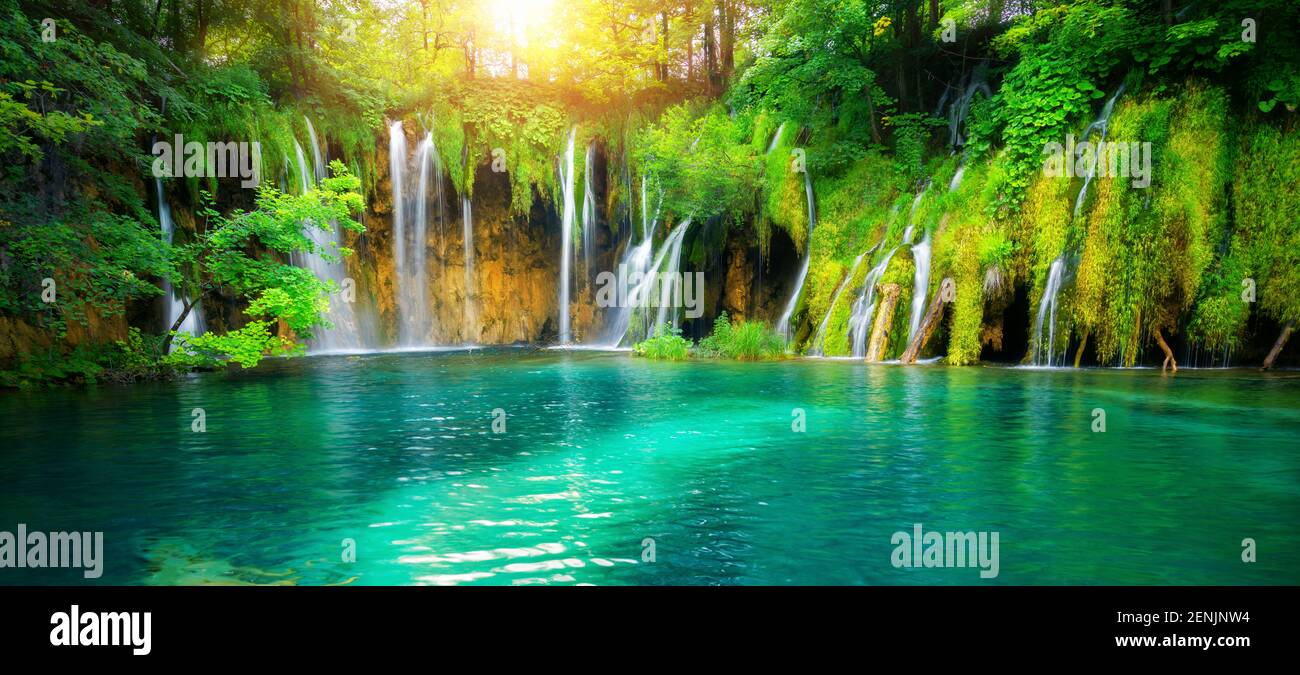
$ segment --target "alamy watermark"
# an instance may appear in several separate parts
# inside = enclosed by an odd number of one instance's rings
[[[18,523],[16,532],[0,531],[0,568],[84,568],[83,577],[89,579],[97,579],[102,575],[103,551],[103,532],[50,532],[28,531],[25,523]]]
[[[183,135],[176,134],[173,141],[158,141],[153,144],[151,153],[157,156],[152,164],[152,175],[157,178],[180,177],[198,177],[241,178],[241,187],[252,188],[260,184],[261,170],[261,151],[259,142],[212,142],[184,141]]]
[[[1103,141],[1094,144],[1089,141],[1076,142],[1072,134],[1067,136],[1065,144],[1050,142],[1046,144],[1043,151],[1046,156],[1043,166],[1044,174],[1049,177],[1085,177],[1090,174],[1096,177],[1117,177],[1132,178],[1132,187],[1145,188],[1150,185],[1152,152],[1150,142]]]
[[[685,308],[685,317],[695,319],[703,315],[703,301],[704,279],[703,272],[662,272],[647,274],[635,269],[630,270],[628,264],[619,264],[617,275],[610,271],[601,271],[596,278],[596,305],[601,308],[626,307],[658,307]]]
[[[50,618],[51,630],[49,639],[52,646],[131,646],[133,655],[148,655],[151,651],[151,612],[83,612],[74,603],[67,612],[54,612]]]
[[[921,523],[915,523],[912,532],[898,531],[892,535],[891,542],[895,547],[890,559],[894,568],[939,567],[951,568],[955,567],[980,568],[979,577],[986,579],[996,578],[999,573],[999,532],[952,532],[924,531]]]

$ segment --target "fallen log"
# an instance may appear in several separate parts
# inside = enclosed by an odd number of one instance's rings
[[[1261,366],[1261,370],[1268,370],[1272,368],[1276,360],[1288,341],[1295,327],[1295,320],[1291,320],[1284,326],[1282,331]]]
[[[901,291],[900,285],[893,283],[880,286],[879,291],[880,296],[878,309],[866,353],[866,362],[876,362],[881,360],[887,348],[889,337],[889,332],[893,322],[893,316]]]
[[[921,351],[929,340],[943,318],[943,311],[947,303],[955,300],[955,281],[950,277],[946,277],[942,281],[920,325],[916,334],[901,357],[901,362],[905,364],[915,363]]]

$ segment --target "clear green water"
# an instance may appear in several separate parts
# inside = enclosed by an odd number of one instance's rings
[[[755,364],[649,362],[621,354],[504,351],[310,358],[271,363],[252,372],[195,375],[180,382],[0,394],[4,462],[0,466],[0,529],[103,530],[107,547],[103,583],[612,584],[1243,584],[1300,582],[1300,443],[1300,375],[1234,371],[1045,371],[999,368],[898,367],[811,360]],[[1000,575],[985,582],[975,569],[895,569],[890,535],[916,523],[928,530],[999,531]],[[0,583],[84,583],[78,571],[1,569]],[[1249,536],[1258,542],[1258,563],[1241,562],[1241,541]],[[205,409],[207,432],[191,432],[191,409]],[[493,409],[506,410],[506,434],[492,433]],[[341,562],[343,539],[356,540],[356,563]],[[1092,432],[1093,408],[1106,410],[1106,433]],[[806,411],[806,433],[791,431],[794,408]],[[654,538],[655,561],[642,561],[645,538]]]

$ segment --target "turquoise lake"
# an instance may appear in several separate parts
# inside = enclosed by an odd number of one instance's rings
[[[1241,370],[1037,370],[1020,368],[870,365],[849,361],[805,359],[763,363],[651,362],[622,353],[509,349],[300,358],[266,362],[254,371],[191,375],[173,382],[15,392],[0,394],[4,462],[0,466],[0,530],[104,531],[104,574],[93,582],[68,569],[0,569],[1,584],[796,584],[1300,584],[1300,373]],[[926,530],[999,533],[999,575],[983,580],[977,568],[899,568],[891,564],[892,534]],[[1256,562],[1242,562],[1243,538],[1256,541]],[[1094,432],[1095,409],[1104,411],[1105,432]],[[206,431],[192,430],[200,407]]]

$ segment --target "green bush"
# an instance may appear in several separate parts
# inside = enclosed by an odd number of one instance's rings
[[[784,346],[782,340],[763,323],[758,321],[750,321],[733,324],[724,311],[715,321],[713,331],[709,336],[700,341],[699,350],[702,354],[707,356],[740,360],[758,360],[778,358],[784,356]]]
[[[690,357],[690,341],[682,337],[680,329],[664,324],[657,327],[654,336],[634,345],[633,350],[636,355],[659,360],[684,360]]]

